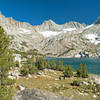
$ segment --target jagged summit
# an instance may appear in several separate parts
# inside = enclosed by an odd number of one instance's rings
[[[56,31],[57,29],[57,31],[61,29],[60,26],[61,25],[56,24],[53,20],[49,19],[51,20],[44,21],[39,27],[40,31]]]
[[[95,24],[100,24],[100,16],[99,16],[94,23]]]
[[[52,20],[50,19],[43,22],[44,23],[49,24],[49,23],[53,24],[57,24]]]
[[[81,24],[77,22],[73,21],[68,21],[70,22],[66,22],[65,24],[62,25],[66,28],[68,27],[69,28],[82,28],[86,26],[83,24]]]
[[[51,54],[48,56],[63,57],[74,57],[78,55],[80,51],[81,52],[88,52],[91,57],[94,57],[99,56],[100,52],[100,24],[99,26],[100,20],[100,16],[95,23],[96,24],[89,25],[85,25],[77,22],[71,21],[61,25],[55,23],[54,21],[50,20],[44,21],[41,25],[33,26],[31,24],[14,20],[12,17],[6,17],[0,13],[0,26],[2,26],[8,35],[13,36],[12,44],[10,47],[20,51],[26,51],[32,49],[37,49],[39,53],[46,55]],[[97,45],[98,45],[96,48],[94,47]],[[94,51],[94,55],[93,53]]]
[[[38,31],[60,31],[66,28],[82,28],[85,26],[77,22],[72,21],[68,22],[66,22],[66,23],[61,25],[57,24],[52,20],[51,19],[49,20],[44,21],[41,25],[37,25],[38,27],[36,30],[38,29]],[[9,24],[10,24],[20,28],[21,27],[27,27],[25,28],[29,27],[32,27],[32,25],[28,23],[17,21],[15,20],[11,17],[5,17],[0,11],[0,23],[2,24],[6,24],[4,23]]]
[[[38,24],[38,29],[41,31],[61,31],[67,29],[68,31],[69,27],[71,30],[72,28],[77,29],[86,27],[86,25],[78,23],[78,22],[73,21],[67,22],[64,24],[60,24],[60,25],[55,23],[55,22],[51,20],[46,20],[48,21],[44,21],[40,26]]]

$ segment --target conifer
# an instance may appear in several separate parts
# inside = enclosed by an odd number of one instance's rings
[[[10,85],[8,89],[7,87],[8,85],[7,81],[8,83],[7,79],[8,81],[8,75],[9,67],[12,67],[14,63],[13,64],[13,59],[12,52],[9,47],[10,43],[9,38],[6,34],[2,27],[0,25],[0,91],[1,89],[0,94],[0,100],[9,100],[10,98],[11,92],[8,91],[11,91]]]
[[[52,60],[51,63],[51,69],[56,69],[56,65],[55,60]]]

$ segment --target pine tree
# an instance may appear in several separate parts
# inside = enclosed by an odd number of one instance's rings
[[[83,77],[84,78],[88,77],[88,71],[86,65],[87,64],[80,64],[80,67],[77,71],[77,76],[79,77]]]
[[[9,40],[4,31],[2,27],[0,27],[0,79],[1,83],[0,81],[0,86],[5,85],[6,85],[6,81],[8,73],[9,65],[9,61],[8,63],[9,57],[9,47],[8,49],[9,45]]]
[[[61,60],[60,59],[59,64],[57,67],[57,70],[62,71],[63,71],[63,61]]]
[[[49,64],[49,60],[47,58],[44,62],[44,68],[50,68]]]
[[[38,68],[39,70],[43,70],[45,67],[43,59],[43,57],[40,57],[38,63]]]
[[[83,64],[83,68],[82,75],[83,78],[87,78],[88,77],[88,73],[87,69],[86,64]]]
[[[35,50],[29,50],[27,53],[28,56],[29,54],[30,58],[28,58],[28,62],[30,67],[32,67],[34,63],[35,66],[35,58],[36,55],[37,56],[37,55],[37,51]],[[38,59],[38,57],[37,57],[36,58],[36,60],[39,60]],[[39,62],[37,61],[36,62]]]
[[[77,75],[78,77],[82,77],[82,66],[84,65],[80,64],[80,67],[77,71]]]
[[[31,55],[31,58],[28,59],[29,65],[31,68],[33,66],[34,62],[34,55]]]
[[[46,68],[50,68],[49,60],[47,58],[46,61]]]
[[[63,71],[64,77],[72,77],[73,75],[73,73],[72,66],[66,66],[66,68],[64,72]]]
[[[51,63],[51,69],[56,69],[56,64],[54,60],[52,60]]]
[[[9,64],[9,67],[14,67],[15,66],[14,59],[14,54],[13,56],[14,52],[12,49],[9,49],[9,55],[7,56],[9,56],[8,60]]]
[[[8,92],[12,90],[9,88],[7,88],[8,82],[7,84],[8,80],[7,82],[8,78],[8,73],[9,67],[13,66],[13,60],[12,53],[9,48],[9,44],[10,44],[9,38],[6,34],[1,26],[0,27],[0,91],[1,89],[0,94],[0,99],[3,100],[8,100],[11,93],[12,92]]]
[[[36,57],[35,65],[38,69],[39,63],[39,57]]]

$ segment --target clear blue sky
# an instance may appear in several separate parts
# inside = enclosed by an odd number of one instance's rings
[[[32,24],[32,25],[36,25],[40,24],[44,21],[50,19],[51,19],[57,23],[58,24],[62,24],[71,20],[72,21],[77,21],[81,23],[85,22],[87,24],[91,24],[99,15],[100,17],[100,0],[0,0],[0,11],[7,17],[11,17],[11,16],[16,20],[18,20],[24,22],[28,22]]]

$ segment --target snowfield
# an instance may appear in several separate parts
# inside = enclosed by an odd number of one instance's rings
[[[44,31],[42,32],[38,32],[41,34],[45,37],[48,37],[57,35],[61,33],[61,32],[49,31]]]
[[[76,30],[76,28],[66,28],[68,29],[63,29],[63,30],[59,32],[53,31],[46,31],[38,32],[41,34],[45,37],[55,36],[63,32],[66,33],[67,32]]]
[[[90,40],[92,44],[93,43],[96,44],[96,45],[100,43],[100,41],[96,40],[96,39],[98,36],[94,34],[90,34],[86,35],[86,38]]]
[[[73,31],[77,29],[75,28],[67,28],[62,30],[65,32],[69,31]]]
[[[20,28],[19,32],[20,30],[20,33],[24,33],[28,34],[32,33],[30,32],[32,31],[24,28]]]

